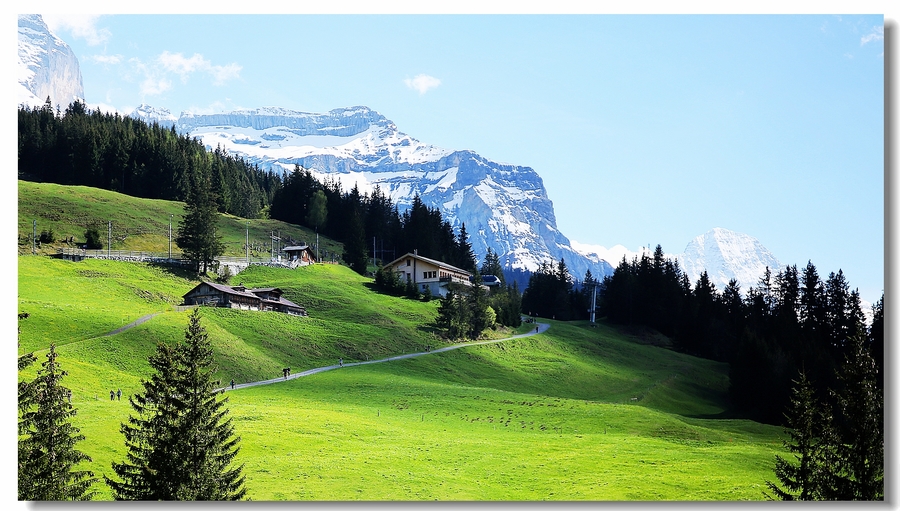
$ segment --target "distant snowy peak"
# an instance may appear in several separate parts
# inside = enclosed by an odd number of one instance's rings
[[[74,53],[66,43],[50,31],[40,14],[18,15],[18,69],[17,104],[32,107],[42,107],[49,96],[53,106],[64,110],[71,103],[76,100],[84,101],[83,83],[78,61]]]
[[[639,258],[645,254],[652,257],[653,252],[646,247],[642,247],[637,251],[632,251],[620,244],[609,248],[599,245],[585,244],[572,240],[571,245],[573,249],[580,254],[595,262],[604,261],[611,265],[615,269],[624,258],[627,262],[631,262],[635,258]]]
[[[129,117],[141,120],[149,124],[156,123],[167,128],[173,126],[178,121],[178,117],[172,115],[168,109],[155,107],[146,104],[142,104],[129,114]]]
[[[781,270],[783,266],[772,253],[755,238],[748,235],[721,228],[716,228],[695,238],[687,245],[683,254],[676,256],[682,268],[694,284],[704,270],[719,290],[723,289],[731,279],[735,279],[741,286],[741,290],[745,292],[751,287],[756,287],[766,268],[770,268],[773,274]]]

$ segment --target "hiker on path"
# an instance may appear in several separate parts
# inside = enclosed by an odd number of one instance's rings
[[[343,367],[343,361],[342,356],[339,360],[339,363],[340,367]]]
[[[110,397],[111,401],[115,399],[115,393],[112,389],[110,392]]]
[[[121,389],[118,389],[117,392],[117,400],[121,401]]]
[[[230,384],[233,391],[235,384],[234,379],[231,379],[231,380]]]
[[[535,328],[535,332],[538,333],[539,333],[539,326],[536,326]]]

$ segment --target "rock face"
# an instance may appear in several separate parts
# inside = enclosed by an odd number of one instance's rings
[[[40,15],[18,15],[18,75],[17,104],[31,107],[45,105],[48,95],[55,109],[57,105],[63,110],[76,99],[84,102],[84,93],[81,73],[78,61],[74,53],[68,45],[50,31]]]
[[[340,180],[345,190],[357,186],[362,193],[370,192],[377,186],[402,209],[409,206],[417,193],[425,205],[435,208],[455,227],[465,224],[475,253],[481,260],[489,247],[499,254],[502,264],[510,268],[533,271],[544,261],[565,259],[574,276],[580,279],[588,269],[598,278],[611,272],[611,267],[604,261],[591,260],[573,250],[569,241],[557,228],[552,202],[548,198],[541,177],[530,167],[497,163],[468,150],[446,150],[423,143],[399,131],[392,121],[366,106],[334,109],[322,114],[297,112],[278,108],[264,108],[209,115],[184,114],[175,122],[176,130],[197,138],[210,148],[220,147],[264,168],[272,168],[288,172],[298,165],[311,170],[320,180],[329,177]]]
[[[759,280],[768,265],[773,275],[783,268],[782,264],[756,239],[748,235],[721,228],[715,228],[695,238],[687,245],[683,254],[676,256],[682,268],[694,285],[705,268],[710,279],[720,292],[732,278],[737,280],[744,293],[751,287],[757,287]]]

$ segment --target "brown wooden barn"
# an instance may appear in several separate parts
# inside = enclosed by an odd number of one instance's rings
[[[243,310],[273,311],[302,316],[307,316],[305,308],[290,301],[282,296],[283,292],[278,288],[270,288],[248,289],[242,285],[231,286],[210,282],[202,282],[183,296],[185,305],[202,305],[233,308]]]

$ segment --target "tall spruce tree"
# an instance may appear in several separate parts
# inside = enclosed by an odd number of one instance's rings
[[[113,463],[113,469],[121,481],[106,478],[117,500],[241,500],[245,495],[243,466],[232,466],[239,449],[240,438],[235,436],[231,420],[228,416],[227,398],[219,399],[216,389],[219,383],[212,378],[214,372],[212,350],[205,330],[200,323],[199,310],[195,309],[190,318],[184,341],[172,347],[160,343],[150,362],[154,372],[150,379],[143,382],[144,393],[131,398],[131,403],[137,414],[120,428],[126,439],[127,457],[122,463]]]
[[[875,362],[870,355],[865,334],[859,331],[850,341],[848,353],[839,375],[840,388],[832,394],[836,399],[841,418],[839,425],[840,441],[837,445],[840,463],[835,498],[839,500],[884,500],[884,432],[883,394],[877,383],[877,370]]]
[[[76,415],[76,409],[69,403],[70,391],[60,383],[67,374],[58,364],[55,345],[51,344],[45,361],[33,381],[19,383],[18,462],[18,500],[38,501],[90,500],[94,493],[90,488],[97,480],[91,471],[74,469],[78,464],[85,461],[92,461],[90,457],[75,448],[76,443],[84,439],[78,428],[71,424],[71,418]],[[34,357],[19,357],[19,369],[29,366]]]
[[[789,439],[784,442],[784,446],[796,459],[796,464],[776,454],[775,473],[782,486],[770,481],[765,482],[778,500],[820,500],[826,497],[830,485],[827,453],[832,435],[828,434],[832,418],[825,413],[815,395],[815,389],[802,371],[799,380],[795,381],[791,403],[786,414]]]
[[[218,213],[216,199],[212,191],[209,176],[200,168],[196,168],[194,174],[191,187],[184,205],[184,216],[180,221],[175,242],[181,248],[186,258],[195,262],[200,273],[206,273],[210,263],[225,252],[221,236],[218,231]]]

